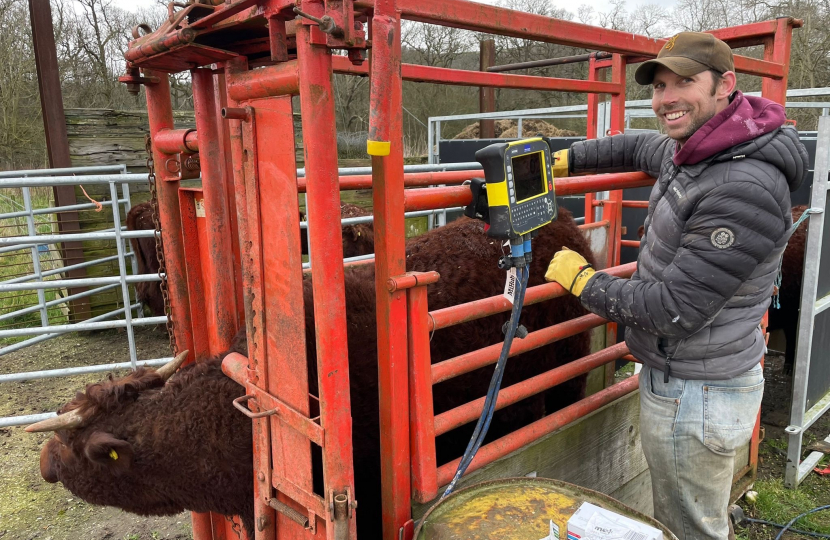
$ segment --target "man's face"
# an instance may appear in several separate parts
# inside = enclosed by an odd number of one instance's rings
[[[724,94],[724,81],[715,82],[712,73],[707,71],[688,77],[679,76],[664,66],[658,66],[652,83],[653,87],[652,108],[665,129],[666,134],[671,138],[683,143],[703,125],[728,104],[728,93]]]

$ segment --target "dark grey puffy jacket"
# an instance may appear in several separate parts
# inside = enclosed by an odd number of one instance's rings
[[[589,280],[579,299],[588,310],[626,326],[625,341],[634,356],[654,368],[680,378],[712,380],[726,379],[741,374],[759,362],[765,349],[759,324],[770,303],[780,260],[792,227],[790,192],[796,189],[807,173],[808,156],[793,127],[783,127],[717,154],[693,165],[673,165],[676,142],[659,134],[626,134],[573,144],[569,160],[573,173],[643,171],[658,179],[652,190],[639,253],[637,272],[628,280],[598,272]]]

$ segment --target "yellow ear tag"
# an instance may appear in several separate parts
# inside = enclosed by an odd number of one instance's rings
[[[116,460],[118,459],[118,455],[116,451],[113,449],[111,449],[109,453],[109,457],[111,457],[111,459]]]

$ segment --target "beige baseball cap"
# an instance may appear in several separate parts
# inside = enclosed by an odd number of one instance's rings
[[[734,62],[731,48],[724,42],[716,38],[712,34],[696,32],[682,32],[669,39],[661,50],[656,59],[644,62],[637,69],[635,73],[635,80],[642,85],[651,85],[657,67],[661,65],[666,67],[680,76],[687,77],[712,69],[722,73],[729,71],[734,71]]]

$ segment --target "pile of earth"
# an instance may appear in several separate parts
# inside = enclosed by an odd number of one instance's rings
[[[571,130],[561,129],[550,123],[543,120],[533,119],[528,119],[522,121],[522,137],[544,136],[547,137],[576,137],[581,135]],[[518,123],[514,120],[502,119],[504,120],[496,120],[494,126],[495,136],[498,138],[518,138]],[[476,122],[465,127],[454,139],[475,139],[479,138],[479,123]]]

